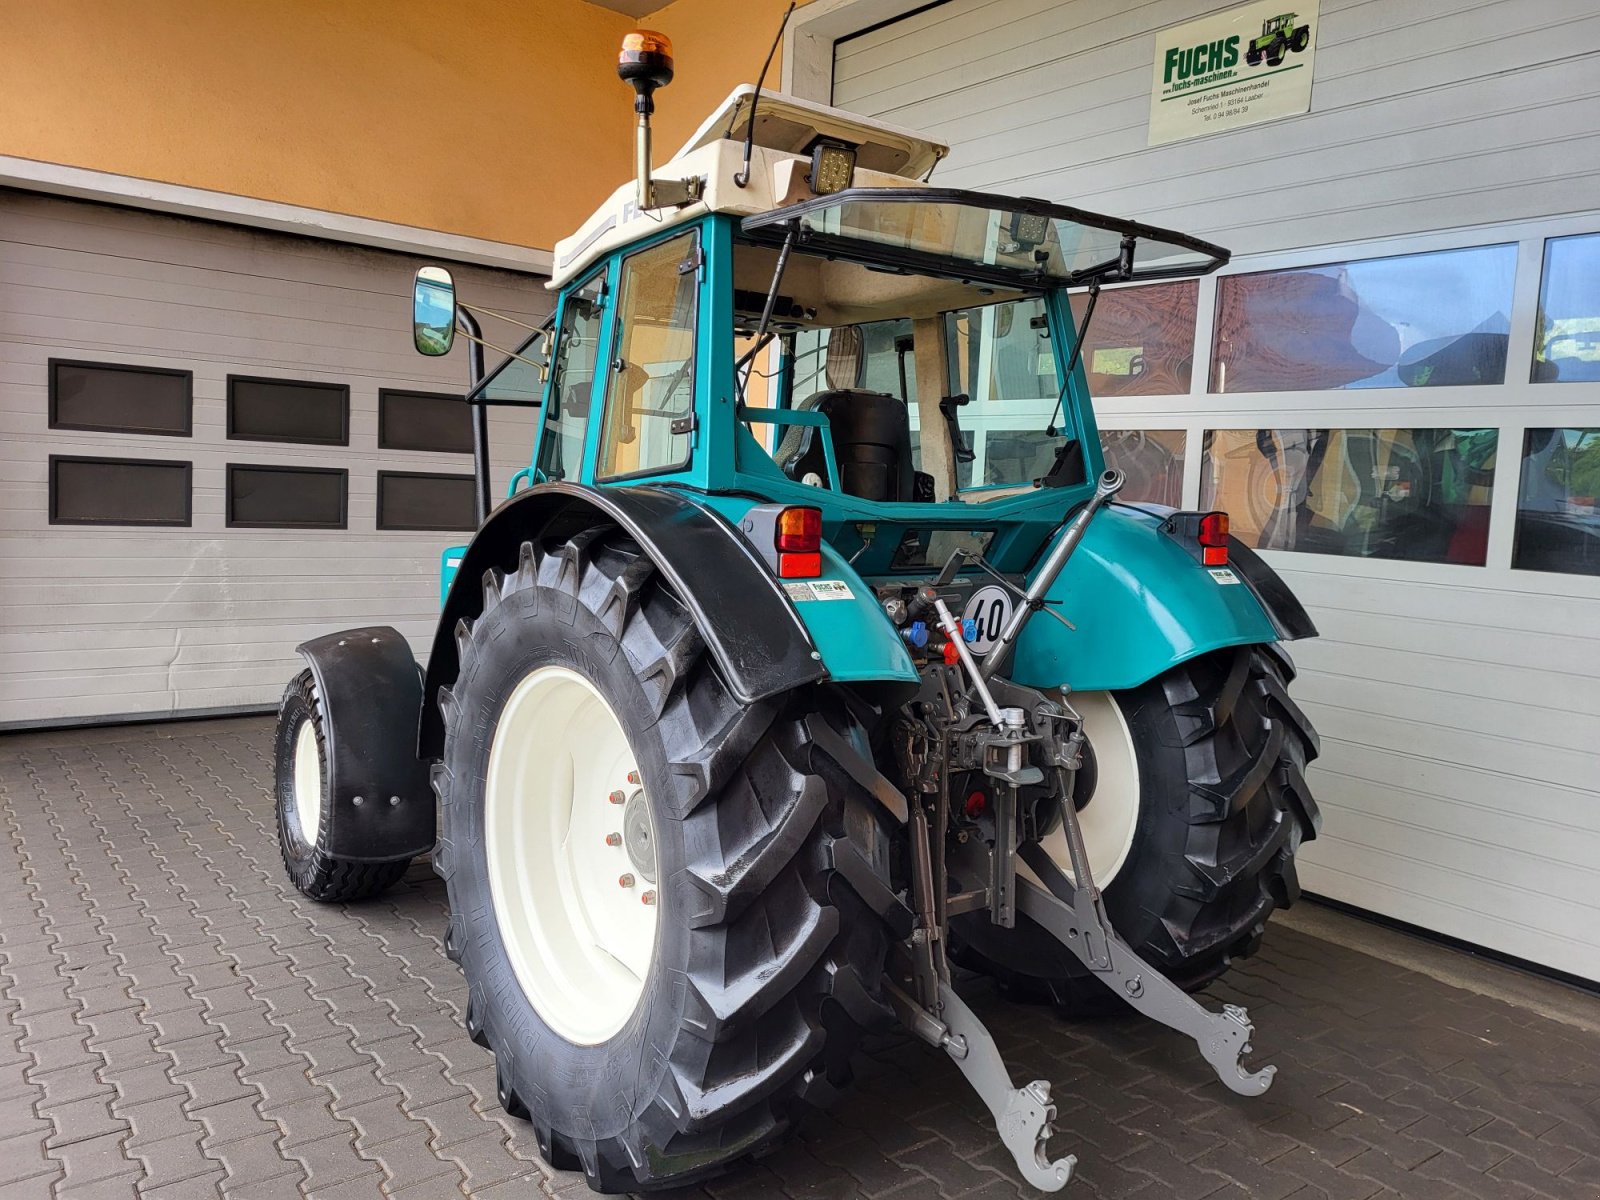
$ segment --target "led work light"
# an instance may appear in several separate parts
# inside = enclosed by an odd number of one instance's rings
[[[819,140],[812,146],[812,159],[809,180],[812,191],[820,196],[830,195],[851,187],[856,161],[856,148],[843,143]]]

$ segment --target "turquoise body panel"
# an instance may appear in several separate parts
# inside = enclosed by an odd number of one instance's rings
[[[1115,505],[1099,513],[1048,595],[1056,610],[1078,627],[1073,631],[1045,613],[1036,614],[1024,628],[1007,674],[1024,685],[1050,689],[1065,684],[1078,691],[1126,689],[1144,683],[1185,660],[1228,646],[1276,641],[1278,634],[1251,589],[1234,573],[1235,583],[1220,582],[1176,541],[1162,532],[1159,517]]]
[[[831,544],[822,543],[824,570],[820,577],[786,586],[794,607],[834,680],[844,682],[889,681],[916,684],[920,678],[902,638],[884,613],[872,590]],[[756,502],[748,497],[715,495],[697,498],[735,525]],[[840,585],[849,592],[842,595]]]
[[[441,608],[445,603],[467,548],[463,545],[447,548],[441,553],[440,568],[440,600]]]

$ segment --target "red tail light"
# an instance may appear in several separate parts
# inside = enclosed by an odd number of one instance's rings
[[[1206,567],[1222,567],[1228,564],[1229,518],[1225,511],[1205,512],[1173,512],[1163,527],[1165,532],[1184,545]]]
[[[1212,512],[1204,515],[1199,522],[1198,540],[1202,550],[1202,564],[1208,566],[1225,566],[1228,561],[1228,550],[1229,520],[1227,512]]]
[[[774,527],[774,544],[777,551],[777,572],[780,578],[791,579],[815,578],[822,574],[822,557],[820,553],[822,526],[820,509],[807,506],[785,507],[778,515]]]

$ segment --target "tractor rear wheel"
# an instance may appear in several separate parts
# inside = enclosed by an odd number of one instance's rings
[[[372,863],[341,858],[329,852],[328,760],[324,716],[311,670],[304,670],[291,681],[281,703],[275,741],[275,795],[280,851],[288,876],[297,889],[312,900],[333,903],[363,899],[381,893],[405,875],[410,860]]]
[[[1080,818],[1093,871],[1114,928],[1135,951],[1185,989],[1198,989],[1222,974],[1233,959],[1255,952],[1272,910],[1290,905],[1300,894],[1293,859],[1300,842],[1314,838],[1321,819],[1304,781],[1304,768],[1319,750],[1316,733],[1285,691],[1294,671],[1282,649],[1269,645],[1225,649],[1182,664],[1143,686],[1120,692],[1068,696],[1084,718],[1088,747],[1079,781]],[[992,925],[985,914],[969,914],[953,924],[961,961],[993,975],[1018,998],[1050,1001],[1073,1013],[1112,1011],[1122,1003],[1067,950],[1026,917],[1011,931]],[[1044,843],[1053,860],[1071,874],[1064,836],[1058,828]]]
[[[1303,52],[1309,44],[1310,32],[1309,26],[1301,26],[1295,30],[1290,42],[1290,49],[1296,52]]]
[[[813,688],[768,702],[741,704],[727,691],[688,611],[639,547],[617,530],[601,527],[546,546],[524,543],[517,563],[484,574],[482,613],[456,627],[461,673],[438,697],[446,729],[443,759],[433,770],[442,819],[434,864],[447,883],[451,914],[445,946],[470,985],[465,1023],[471,1036],[495,1054],[500,1103],[509,1114],[532,1121],[542,1153],[558,1169],[581,1169],[594,1189],[609,1192],[649,1190],[703,1179],[781,1139],[808,1106],[823,1104],[849,1077],[849,1056],[862,1025],[892,1019],[879,995],[888,931],[832,869],[829,848],[841,825],[848,784],[826,761],[814,765],[803,722],[820,719],[864,745],[866,736],[834,692]]]

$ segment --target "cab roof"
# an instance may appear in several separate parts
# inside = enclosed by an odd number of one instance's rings
[[[752,106],[757,114],[754,145],[796,155],[808,154],[818,136],[845,142],[856,147],[859,168],[902,177],[923,178],[950,149],[918,132],[874,120],[848,111],[780,93],[762,90],[757,104],[755,85],[742,84],[707,118],[674,157],[681,157],[724,138],[742,142],[749,128]]]

